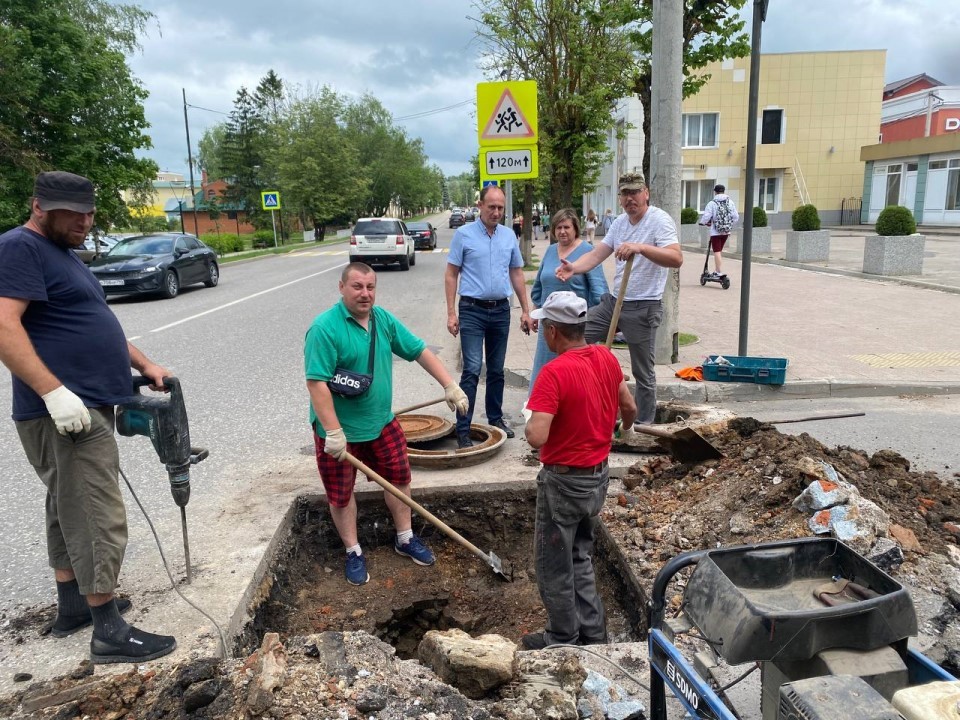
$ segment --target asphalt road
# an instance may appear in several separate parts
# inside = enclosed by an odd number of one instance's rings
[[[284,468],[302,462],[305,447],[312,453],[312,439],[307,421],[308,399],[303,378],[302,339],[312,319],[339,299],[337,280],[347,260],[345,244],[323,244],[295,254],[222,265],[220,285],[216,288],[190,287],[173,300],[138,297],[109,300],[129,339],[155,361],[169,368],[181,381],[189,417],[192,444],[210,449],[210,458],[192,470],[192,499],[187,508],[195,563],[203,555],[194,538],[217,533],[220,523],[231,523],[231,508],[260,490],[269,490],[270,478]],[[5,511],[0,517],[0,611],[54,601],[52,574],[47,565],[43,527],[43,487],[24,458],[12,421],[0,421],[0,465],[4,470]],[[406,273],[394,266],[378,272],[378,303],[390,310],[430,345],[453,370],[443,302],[445,253],[418,253],[416,266]],[[147,437],[119,438],[122,467],[156,527],[175,572],[183,571],[179,511],[171,498],[167,476]],[[145,519],[128,496],[129,544],[121,580],[140,567],[158,590],[167,583]],[[394,366],[396,408],[443,394],[418,365],[397,359]],[[9,407],[11,393],[9,373],[0,372],[0,402]],[[448,247],[453,231],[439,225],[440,247]],[[264,530],[251,527],[251,544]]]

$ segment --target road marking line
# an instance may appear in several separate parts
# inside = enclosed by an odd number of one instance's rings
[[[250,295],[197,314],[168,324],[150,331],[152,333],[156,333],[219,311],[243,302],[292,285],[344,267],[346,263],[334,266],[318,272]]]

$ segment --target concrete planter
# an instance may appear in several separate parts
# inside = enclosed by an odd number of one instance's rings
[[[830,231],[824,229],[815,231],[794,231],[790,230],[786,232],[786,250],[785,257],[787,261],[800,263],[809,262],[828,262],[830,251]]]
[[[922,275],[925,240],[925,236],[917,234],[907,236],[882,236],[874,235],[865,237],[863,261],[863,273],[889,276],[902,275]]]
[[[700,241],[699,225],[693,224],[680,224],[681,244],[684,245],[699,245]]]
[[[752,228],[752,254],[772,253],[772,229],[769,227]],[[736,252],[742,254],[742,245],[743,229],[741,228],[736,231]]]
[[[699,237],[699,245],[701,249],[705,249],[709,246],[710,242],[710,227],[706,226],[698,225]]]

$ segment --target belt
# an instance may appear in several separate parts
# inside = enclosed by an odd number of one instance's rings
[[[505,305],[509,303],[509,298],[504,298],[493,300],[480,299],[476,298],[461,296],[459,301],[467,305],[472,305],[489,309]]]
[[[581,467],[562,465],[554,465],[546,464],[542,467],[550,472],[557,474],[588,475],[598,474],[607,468],[607,459],[595,465],[587,467]]]

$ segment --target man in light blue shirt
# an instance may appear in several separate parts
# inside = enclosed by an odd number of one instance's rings
[[[528,300],[523,272],[524,263],[514,234],[509,228],[500,224],[505,212],[505,195],[498,186],[486,186],[480,193],[479,220],[462,226],[455,234],[450,249],[445,277],[448,331],[455,336],[460,335],[463,370],[460,385],[470,401],[470,411],[464,416],[458,416],[456,426],[459,448],[471,447],[470,431],[481,367],[486,344],[486,386],[485,409],[488,423],[501,429],[509,439],[514,437],[514,432],[503,420],[504,367],[510,320],[510,290],[516,293],[521,305],[521,329],[529,335],[531,327]],[[459,304],[454,305],[458,290],[459,283]]]

